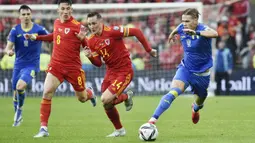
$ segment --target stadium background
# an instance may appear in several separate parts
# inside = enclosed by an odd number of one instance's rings
[[[158,58],[150,58],[141,45],[133,38],[125,38],[126,45],[130,52],[135,72],[135,76],[129,88],[133,89],[137,95],[160,95],[168,92],[170,88],[171,80],[182,57],[182,49],[180,43],[176,43],[171,46],[167,44],[167,38],[172,29],[180,22],[180,16],[183,9],[180,5],[180,8],[164,12],[164,9],[146,9],[142,10],[126,9],[119,9],[97,10],[104,14],[107,25],[123,25],[131,27],[141,28],[148,39],[153,48],[158,49]],[[231,95],[255,95],[255,75],[254,71],[255,65],[255,36],[254,1],[248,1],[250,9],[246,8],[249,13],[246,22],[232,17],[235,13],[235,9],[239,6],[224,6],[224,0],[203,0],[203,22],[207,24],[211,27],[218,30],[220,37],[213,41],[213,51],[215,52],[219,39],[226,39],[228,47],[234,55],[234,69],[230,79],[231,89]],[[11,28],[19,22],[17,15],[17,10],[10,10],[6,11],[2,10],[0,14],[0,63],[1,67],[0,72],[0,96],[11,96],[11,78],[14,59],[4,55],[3,50],[6,45],[6,39]],[[41,71],[33,81],[28,90],[28,96],[41,96],[43,89],[43,83],[45,76],[45,70],[50,59],[50,55],[52,50],[52,44],[44,43],[41,55]],[[97,94],[100,94],[100,86],[103,79],[104,71],[104,67],[96,68],[82,55],[83,68],[86,72],[87,82],[87,86],[93,86]],[[53,20],[57,17],[55,9],[40,11],[33,10],[34,17],[33,21],[42,25],[51,33],[53,29]],[[108,0],[107,3],[134,3],[183,2],[198,2],[198,0],[167,0],[163,1],[159,0]],[[10,5],[17,4],[55,4],[57,1],[43,0],[31,1],[13,0],[0,0],[0,4],[6,4]],[[73,90],[69,84],[65,82],[58,88],[57,95],[73,95]],[[74,10],[74,14],[85,26],[86,22],[85,17],[89,10]],[[99,3],[105,3],[105,0],[73,0],[74,4]],[[212,81],[208,90],[210,95],[214,95],[215,84],[213,70],[212,68]],[[224,84],[222,84],[222,91],[226,90]],[[226,13],[223,12],[223,7],[228,9]],[[131,12],[140,12],[140,15],[136,15]],[[244,25],[243,29],[239,24]],[[247,0],[242,1],[247,3]],[[112,15],[116,13],[119,15]],[[235,41],[233,44],[233,37]]]
[[[14,0],[0,0],[0,47],[1,51],[0,88],[0,143],[84,143],[141,143],[138,137],[138,128],[149,119],[157,106],[162,94],[165,94],[168,90],[172,77],[176,70],[175,68],[182,56],[182,51],[178,43],[170,47],[166,43],[166,39],[171,30],[180,22],[180,12],[172,12],[176,10],[171,8],[167,9],[125,10],[101,10],[105,16],[108,16],[108,23],[121,24],[138,27],[142,29],[153,46],[158,49],[160,56],[156,59],[149,59],[145,54],[139,44],[133,39],[127,39],[126,43],[132,55],[133,62],[136,66],[135,78],[132,85],[136,91],[136,95],[159,95],[157,96],[136,96],[134,99],[134,105],[131,112],[125,112],[125,108],[123,104],[117,106],[124,126],[127,131],[127,136],[119,138],[106,138],[104,137],[113,131],[113,127],[104,112],[104,108],[99,101],[97,108],[91,107],[90,103],[80,104],[69,89],[69,85],[62,85],[57,94],[62,96],[53,97],[52,112],[49,123],[50,138],[34,139],[33,136],[38,132],[39,126],[40,105],[45,74],[43,70],[47,67],[47,58],[49,59],[51,44],[44,44],[42,55],[45,59],[41,61],[42,70],[33,83],[29,90],[28,96],[34,96],[40,98],[26,98],[23,115],[24,120],[21,126],[17,128],[12,127],[14,113],[12,104],[10,79],[12,73],[13,59],[3,58],[3,49],[5,48],[6,38],[11,28],[18,22],[17,17],[17,9],[8,11],[2,10],[7,7],[1,4],[29,4],[55,3],[57,0]],[[161,116],[157,126],[159,131],[159,135],[156,142],[161,143],[254,143],[255,117],[255,107],[254,100],[255,96],[243,96],[246,95],[255,95],[253,58],[254,52],[254,29],[252,23],[254,23],[254,2],[250,1],[251,8],[249,13],[250,19],[246,27],[246,36],[249,47],[248,49],[246,45],[242,46],[243,52],[239,50],[235,51],[237,58],[233,74],[231,78],[232,90],[231,94],[242,95],[240,96],[218,96],[207,99],[204,108],[200,112],[201,116],[199,124],[194,125],[191,120],[191,103],[195,100],[189,96],[184,96],[178,97],[170,109]],[[220,16],[219,12],[223,4],[221,0],[204,0],[203,22],[220,31],[221,23],[223,23],[223,31],[228,31],[224,33],[225,37],[229,37],[228,26],[234,23],[227,17]],[[96,69],[83,59],[86,69],[88,85],[92,84],[96,90],[100,89],[100,83],[104,72],[104,68]],[[34,17],[34,21],[43,25],[51,32],[53,20],[57,15],[55,9],[46,11],[33,11]],[[130,2],[153,2],[152,0],[148,1],[143,0],[90,0],[90,2],[121,2]],[[88,10],[74,10],[75,17],[85,16]],[[213,94],[215,83],[212,81],[209,91]],[[73,2],[78,2],[83,4],[89,1],[77,0]],[[213,44],[213,50],[216,51],[216,39]],[[236,34],[237,39],[241,37],[239,30]],[[155,0],[154,2],[169,1],[167,0]],[[163,14],[155,14],[163,11],[167,12]],[[144,16],[135,16],[139,13]],[[184,7],[181,3],[179,8]],[[45,8],[42,4],[38,6]],[[123,18],[129,12],[127,17]],[[228,40],[230,44],[232,40]]]

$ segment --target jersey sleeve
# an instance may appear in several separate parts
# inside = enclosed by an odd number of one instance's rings
[[[50,33],[46,30],[46,28],[45,27],[40,27],[40,31],[39,29],[38,35],[46,35]]]
[[[177,30],[178,34],[180,34],[184,31],[182,31],[184,26],[182,25],[184,24],[180,24],[179,26],[178,24]]]
[[[16,37],[16,28],[12,28],[8,36],[8,41],[13,42],[14,44]]]
[[[120,38],[129,36],[129,28],[120,26],[113,26],[110,31],[110,35],[111,37]]]
[[[211,29],[207,26],[205,26],[204,29],[204,31],[207,31]]]
[[[91,56],[89,59],[93,65],[98,66],[96,67],[100,67],[102,64],[101,58],[97,52],[91,49],[92,58]]]
[[[53,33],[49,33],[51,34],[44,35],[40,35],[36,37],[36,40],[45,41],[52,42],[53,40]]]
[[[128,28],[128,32],[129,30],[128,35],[129,36],[135,36],[143,46],[145,48],[146,52],[149,52],[147,53],[151,52],[152,49],[148,41],[145,37],[141,30],[137,28]]]
[[[208,26],[204,24],[200,23],[199,23],[198,27],[198,31],[209,31],[211,28]]]
[[[86,38],[80,42],[83,42],[81,43],[83,48],[87,46],[88,46],[87,39]]]

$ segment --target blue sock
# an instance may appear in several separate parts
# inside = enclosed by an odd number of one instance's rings
[[[18,92],[18,96],[19,108],[23,106],[25,98],[25,90],[17,90]]]
[[[202,109],[204,105],[202,104],[203,105],[198,105],[194,102],[193,106],[193,110],[196,112],[197,112],[201,109]]]
[[[14,113],[15,112],[16,112],[18,104],[17,96],[16,94],[13,98]]]
[[[160,102],[154,113],[152,117],[155,117],[153,118],[158,119],[161,115],[164,112],[168,109],[176,97],[182,93],[182,91],[178,88],[172,88],[169,93],[168,93],[162,97]]]
[[[16,113],[15,114],[14,121],[17,122],[21,119],[22,114],[22,110],[21,109],[17,109]]]

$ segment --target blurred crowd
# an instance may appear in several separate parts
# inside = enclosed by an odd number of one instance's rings
[[[203,2],[205,4],[214,4],[221,3],[226,0],[72,0],[73,3],[145,3],[164,2]],[[25,4],[23,3],[32,4],[56,4],[57,2],[57,0],[23,0],[0,0],[0,4]]]
[[[215,54],[219,48],[220,43],[231,52],[233,60],[233,69],[242,68],[255,68],[255,26],[251,21],[249,17],[250,9],[250,4],[249,0],[201,0],[205,4],[204,8],[203,21],[212,28],[217,30],[220,36],[213,43],[213,54]],[[130,27],[135,27],[140,28],[148,39],[153,48],[157,49],[159,53],[158,59],[150,58],[141,45],[135,38],[125,38],[126,45],[130,52],[134,68],[137,70],[158,69],[165,69],[167,70],[176,68],[183,56],[183,50],[179,41],[171,44],[166,43],[169,34],[181,21],[181,12],[173,12],[175,13],[154,14],[141,16],[121,17],[105,19],[108,26],[117,25],[124,25]],[[1,69],[13,68],[6,65],[14,62],[13,56],[12,58],[4,56],[3,51],[6,44],[6,37],[13,26],[19,22],[18,18],[3,17],[5,18],[0,18],[0,56],[2,60],[0,61]],[[107,0],[107,3],[123,3],[158,2],[196,2],[199,0]],[[0,0],[0,4],[19,4],[23,3],[38,4],[54,4],[58,1],[42,0],[37,0],[36,2],[33,0]],[[49,63],[52,44],[43,44],[42,57],[42,71],[47,67],[47,61]],[[54,19],[45,19],[35,18],[34,22],[38,23],[46,27],[49,32],[52,32]],[[90,63],[88,59],[81,55],[84,70],[91,70],[95,67]],[[74,3],[105,3],[105,0],[73,0]],[[109,10],[113,13],[123,13],[129,10]],[[86,25],[86,19],[78,19],[85,25]],[[54,13],[56,15],[55,10]]]

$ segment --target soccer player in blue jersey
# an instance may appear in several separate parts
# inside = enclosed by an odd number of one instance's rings
[[[27,86],[35,76],[38,71],[39,73],[39,68],[40,54],[42,43],[41,41],[33,41],[25,39],[24,35],[27,34],[44,35],[48,34],[47,30],[43,27],[39,25],[32,22],[32,11],[30,7],[26,5],[22,5],[19,9],[19,18],[21,23],[15,26],[10,32],[8,38],[7,45],[5,49],[6,53],[10,56],[16,55],[12,78],[12,88],[14,92],[13,102],[15,111],[14,122],[13,126],[19,126],[22,120],[22,109],[24,102],[25,96],[25,90]]]
[[[180,64],[174,77],[172,81],[171,86],[170,92],[163,96],[160,102],[153,115],[148,122],[154,124],[155,124],[162,113],[168,109],[174,100],[178,96],[185,91],[185,90],[190,84],[193,94],[197,97],[192,105],[192,120],[195,125],[199,120],[199,110],[204,106],[204,102],[207,96],[207,89],[209,85],[210,77],[210,68],[213,66],[212,55],[211,39],[217,37],[218,33],[214,30],[203,24],[198,22],[199,13],[196,9],[190,8],[184,11],[182,15],[182,22],[177,28],[173,30],[169,36],[169,42],[173,41],[176,33],[180,35],[182,45],[184,49],[184,57]]]

